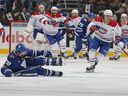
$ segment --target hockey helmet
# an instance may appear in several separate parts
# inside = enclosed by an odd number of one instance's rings
[[[58,8],[55,6],[54,5],[51,9],[51,11],[54,10],[58,11]]]
[[[26,48],[24,44],[18,43],[20,44],[17,44],[15,49],[17,53],[18,52],[27,52],[28,50],[27,46]]]
[[[122,14],[121,17],[128,17],[127,14]]]
[[[91,13],[88,13],[88,17],[93,18],[95,17],[95,14],[93,12],[89,12]]]
[[[73,13],[78,14],[78,10],[77,9],[73,9],[71,13]]]
[[[113,14],[111,10],[105,10],[104,13],[104,15],[113,16]]]

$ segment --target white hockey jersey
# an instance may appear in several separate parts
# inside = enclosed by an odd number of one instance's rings
[[[28,23],[32,25],[33,25],[33,27],[38,29],[42,29],[42,26],[40,22],[41,18],[43,18],[47,17],[42,14],[35,14],[37,15],[32,15]]]
[[[45,14],[49,17],[53,19],[55,18],[59,20],[59,22],[64,22],[62,23],[66,22],[66,17],[65,17],[61,14],[60,13],[54,14],[53,14],[49,12],[45,12]]]
[[[116,21],[111,19],[110,23],[109,24],[105,24],[103,21],[103,17],[96,17],[95,20],[92,25],[94,26],[98,26],[99,28],[95,30],[94,34],[93,35],[101,40],[105,42],[113,42],[111,41],[115,40],[115,36],[121,36],[121,31],[120,27],[119,27],[117,22]]]
[[[50,19],[46,17],[44,19],[43,17],[40,21],[43,29],[43,32],[49,35],[56,35],[58,33],[59,25],[58,27],[59,23],[58,21],[58,24],[55,26],[54,27],[51,23],[51,19]]]
[[[40,13],[39,11],[35,11],[35,13],[34,11],[30,19],[29,20],[29,21],[26,28],[25,27],[25,32],[30,34],[30,32],[31,34],[34,28],[38,29],[42,29],[42,24],[40,22],[41,19],[47,17],[45,15]]]
[[[121,38],[128,38],[128,23],[124,25],[119,24],[121,28],[121,32],[122,30],[121,34]]]
[[[78,16],[74,16],[76,17],[73,17],[69,23],[70,26],[74,26],[76,29],[77,27],[80,22],[82,18]]]

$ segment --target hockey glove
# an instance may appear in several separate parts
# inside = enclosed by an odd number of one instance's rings
[[[0,31],[0,36],[2,36],[2,34],[5,35],[5,31],[4,28],[1,28]]]
[[[90,29],[90,34],[93,34],[94,32],[95,31],[101,28],[99,27],[101,26],[95,25],[91,27],[90,27],[89,31]]]
[[[8,77],[12,77],[13,74],[11,69],[6,68],[8,67],[3,67],[1,68],[1,72],[4,76]]]

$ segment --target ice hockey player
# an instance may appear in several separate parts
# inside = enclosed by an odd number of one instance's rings
[[[90,21],[86,18],[82,18],[78,16],[78,10],[74,10],[71,12],[74,13],[73,19],[71,21],[74,25],[76,29],[75,30],[75,48],[73,54],[75,60],[77,57],[77,53],[82,49],[84,49],[84,51],[85,51],[85,50],[84,46],[85,47],[87,39],[86,30],[87,32],[87,26],[89,25]],[[85,52],[84,53],[83,51],[83,56],[85,53]],[[76,11],[76,13],[74,12]]]
[[[73,9],[71,12],[71,17],[69,23],[69,28],[70,32],[68,34],[71,36],[75,35],[74,36],[76,37],[75,31],[78,25],[82,18],[79,16],[79,13],[77,9]],[[73,48],[73,54],[72,55],[74,58],[75,60],[77,57],[77,52],[75,52],[76,44],[75,40],[76,42],[76,38],[74,41]]]
[[[127,14],[122,14],[121,17],[120,21],[121,20],[119,24],[121,28],[122,33],[121,34],[121,39],[119,43],[117,45],[116,43],[115,50],[115,55],[114,56],[109,58],[111,60],[118,60],[120,57],[122,50],[121,48],[125,48],[123,47],[128,44],[128,18]]]
[[[58,31],[59,27],[60,21],[63,21],[63,17],[62,19],[61,14],[57,13],[58,12],[58,8],[54,6],[51,8],[51,13],[45,13],[49,16],[45,18],[40,19],[42,20],[41,21],[43,29],[44,34],[47,41],[51,48],[51,51],[55,58],[56,56],[57,58],[57,54],[58,55],[56,50],[59,49],[60,47],[61,55],[62,56],[67,58],[66,49],[66,42],[63,35]],[[58,47],[59,45],[59,48]]]
[[[54,59],[50,60],[46,58],[45,57],[45,56],[50,55],[52,54],[48,51],[38,51],[30,49],[29,49],[23,44],[17,44],[15,50],[10,53],[9,54],[5,63],[1,68],[1,72],[4,76],[8,77],[15,76],[39,76],[37,75],[46,76],[55,76],[59,77],[63,75],[64,74],[60,71],[56,71],[43,68],[43,67],[41,66],[46,65],[61,66],[62,64],[62,62],[57,59],[56,60]]]
[[[40,19],[46,17],[44,16],[45,14],[45,6],[41,4],[39,6],[39,10],[32,12],[31,18],[30,18],[26,28],[25,27],[25,31],[24,31],[26,35],[32,35],[32,37],[34,40],[33,39],[34,46],[33,44],[34,49],[38,50],[42,50],[42,44],[45,44],[46,42],[46,40],[43,33],[42,26],[40,22]]]
[[[105,56],[106,56],[107,52],[108,53],[110,46],[110,45],[112,41],[117,42],[121,35],[121,31],[120,27],[119,27],[117,22],[112,18],[113,14],[111,10],[105,10],[104,13],[104,17],[95,17],[95,21],[92,23],[96,24],[91,27],[95,27],[95,30],[93,34],[95,36],[92,39],[90,46],[89,55],[90,66],[86,68],[86,71],[89,72],[93,72],[95,68],[95,67],[98,63],[101,58]],[[99,47],[99,52],[98,56],[96,56],[96,52]]]
[[[3,35],[5,35],[5,30],[2,24],[0,22],[0,37]]]
[[[91,13],[88,13],[87,18],[90,23],[89,24],[86,31],[88,31],[86,33],[87,37],[87,41],[86,44],[87,50],[85,54],[84,53],[84,57],[88,58],[86,59],[89,60],[89,56],[88,53],[89,55],[90,45],[91,41],[93,37],[93,32],[96,30],[94,29],[96,28],[92,27],[91,28],[89,27],[94,25],[93,23],[95,20],[94,21],[95,15],[93,12],[89,12]]]
[[[62,36],[66,33],[67,21],[66,14],[65,14],[59,11],[61,10],[55,6],[52,6],[50,11],[46,11],[45,14],[49,16],[50,18],[54,19],[58,19],[59,23],[59,31],[62,35]]]
[[[56,6],[52,6],[50,10],[50,12],[46,11],[45,14],[49,16],[51,18],[56,18],[61,22],[66,22],[66,17],[64,16],[60,13],[59,14],[59,10]]]

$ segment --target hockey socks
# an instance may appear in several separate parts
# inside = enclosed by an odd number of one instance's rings
[[[49,76],[54,76],[61,77],[63,74],[64,73],[60,71],[56,71],[47,69],[41,67],[37,69],[37,71],[38,75]]]
[[[54,76],[61,77],[63,74],[64,73],[60,71],[56,71],[43,68],[40,66],[32,66],[34,67],[30,67],[20,71],[14,73],[14,76],[30,76],[28,77],[32,76],[36,76],[40,75],[45,76]]]

